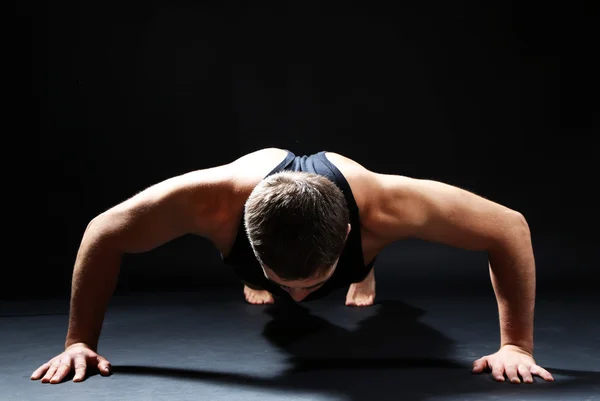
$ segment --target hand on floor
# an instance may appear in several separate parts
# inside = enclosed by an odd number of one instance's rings
[[[554,381],[553,377],[548,371],[537,365],[531,353],[517,346],[511,345],[504,345],[498,352],[481,358],[475,361],[473,365],[473,373],[481,373],[487,369],[491,370],[495,380],[501,382],[505,381],[505,374],[511,383],[521,383],[519,376],[520,375],[524,383],[533,383],[532,375],[536,375],[541,377],[547,381]]]
[[[110,371],[110,362],[98,354],[85,344],[81,343],[76,343],[68,347],[65,351],[41,366],[32,374],[31,379],[36,380],[42,378],[41,382],[54,384],[59,383],[74,369],[75,373],[73,380],[75,382],[81,382],[86,376],[86,370],[97,369],[103,375],[109,375]]]

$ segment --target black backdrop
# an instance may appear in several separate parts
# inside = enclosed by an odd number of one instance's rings
[[[273,145],[302,154],[328,149],[349,156],[372,170],[444,181],[467,189],[521,211],[529,221],[533,235],[540,278],[576,289],[592,282],[598,264],[593,256],[596,214],[594,197],[597,109],[591,99],[592,58],[590,15],[576,3],[537,6],[504,2],[392,2],[386,5],[280,3],[276,6],[244,6],[230,3],[213,6],[191,1],[98,3],[73,1],[41,3],[17,2],[17,18],[24,30],[17,44],[22,79],[32,87],[20,93],[31,132],[39,135],[38,173],[31,189],[36,219],[21,230],[22,262],[6,266],[4,297],[67,297],[76,252],[86,224],[95,215],[152,184],[176,174],[228,162],[248,152]],[[192,289],[204,286],[237,285],[230,271],[221,265],[216,251],[200,238],[184,237],[146,254],[125,257],[118,291]],[[395,245],[381,257],[379,277],[421,278],[488,279],[485,258],[434,245],[409,242]]]

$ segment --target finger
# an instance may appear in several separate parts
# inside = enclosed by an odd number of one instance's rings
[[[526,365],[522,364],[521,363],[518,367],[518,372],[521,376],[523,380],[524,383],[533,383],[533,379],[531,374],[529,370]]]
[[[32,373],[31,379],[33,380],[37,380],[41,378],[43,374],[45,374],[50,366],[51,366],[51,363],[49,361],[41,366]]]
[[[486,369],[488,364],[487,363],[487,359],[486,357],[482,357],[474,362],[472,372],[475,373],[480,373]]]
[[[58,364],[56,363],[51,363],[51,365],[48,369],[46,373],[42,379],[42,383],[48,383],[50,380],[54,375],[58,367]]]
[[[504,374],[504,366],[500,363],[499,363],[494,366],[492,366],[492,374],[493,378],[497,381],[503,382],[505,381]]]
[[[97,364],[99,372],[103,375],[109,375],[111,366],[110,362],[103,357],[98,355],[97,360]]]
[[[538,365],[535,364],[531,366],[530,371],[533,375],[537,375],[543,378],[544,380],[549,381],[554,381],[554,379],[552,375],[546,370]]]
[[[70,359],[66,361],[61,363],[56,371],[56,372],[50,380],[50,383],[53,384],[60,383],[65,376],[70,372],[71,368],[71,364]]]
[[[87,365],[85,357],[83,355],[77,354],[74,358],[74,364],[75,374],[73,380],[74,382],[78,382],[82,381],[85,377]]]
[[[518,371],[516,366],[514,365],[506,365],[505,368],[505,372],[507,377],[511,383],[513,383],[517,384],[521,382],[518,376]]]

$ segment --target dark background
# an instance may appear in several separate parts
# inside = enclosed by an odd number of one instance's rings
[[[21,182],[18,201],[27,207],[12,241],[6,243],[17,259],[4,267],[2,298],[68,297],[74,258],[87,223],[97,214],[153,184],[177,174],[221,164],[257,149],[274,146],[305,154],[327,149],[351,157],[371,170],[443,181],[472,191],[522,212],[529,221],[534,241],[540,290],[583,288],[597,283],[595,182],[598,109],[592,98],[593,52],[591,16],[584,4],[538,5],[522,2],[393,2],[375,5],[284,3],[273,7],[217,2],[218,7],[190,1],[101,3],[68,1],[51,3],[18,1],[17,20],[21,29],[15,36],[17,76],[23,84],[15,114],[21,117],[20,129],[30,150],[39,136],[39,156],[19,168],[28,178]],[[117,291],[192,290],[208,286],[240,286],[227,267],[221,265],[217,252],[202,238],[183,237],[151,252],[125,257]],[[460,283],[482,283],[468,288],[490,290],[485,255],[409,240],[392,246],[379,257],[378,282],[403,282],[417,288],[437,279],[449,288]]]

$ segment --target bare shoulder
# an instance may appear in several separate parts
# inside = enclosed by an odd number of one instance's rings
[[[246,191],[249,193],[258,182],[286,157],[287,151],[275,148],[268,148],[255,151],[242,156],[228,163],[210,168],[206,168],[190,172],[166,181],[165,183],[171,182],[175,186],[179,187],[191,194],[192,198],[197,195],[206,200],[207,194],[211,195],[212,200],[228,208],[232,204],[236,203],[238,197],[242,203],[246,200],[242,199]]]
[[[361,223],[365,223],[372,210],[376,207],[379,192],[381,188],[377,179],[378,174],[366,168],[358,162],[340,154],[332,152],[327,152],[326,156],[330,162],[336,166],[344,176],[350,186],[360,212],[361,218]]]
[[[226,217],[220,222],[222,223],[220,232],[218,236],[214,241],[220,251],[224,255],[228,255],[236,238],[243,212],[244,205],[255,186],[281,162],[284,160],[288,153],[286,150],[275,148],[265,148],[247,154],[238,158],[227,165],[228,175],[231,184],[229,186],[228,195],[225,200],[221,202],[226,212],[224,214]]]
[[[243,205],[256,185],[282,161],[284,160],[288,153],[286,150],[275,148],[265,148],[247,154],[235,160],[228,165],[229,174],[232,184],[232,197],[229,203],[230,209],[230,214],[234,219],[238,214],[241,216]]]
[[[140,252],[145,251],[185,234],[197,234],[210,240],[225,255],[233,242],[238,229],[244,203],[255,185],[288,155],[285,150],[271,148],[249,153],[229,163],[193,171],[166,179],[147,188],[96,216],[92,221],[94,230],[101,230],[106,234],[105,238],[113,239],[114,244],[127,252]]]
[[[253,188],[259,182],[281,162],[284,160],[288,153],[286,150],[278,148],[265,148],[247,154],[242,156],[230,163],[230,168],[235,182],[240,189],[249,187]]]
[[[349,184],[358,207],[361,227],[362,245],[365,263],[370,261],[385,247],[386,243],[380,239],[378,220],[380,213],[382,202],[385,202],[385,184],[382,180],[382,175],[376,172],[370,170],[359,163],[349,158],[339,154],[327,151],[326,155],[330,162],[334,164],[344,176]]]

